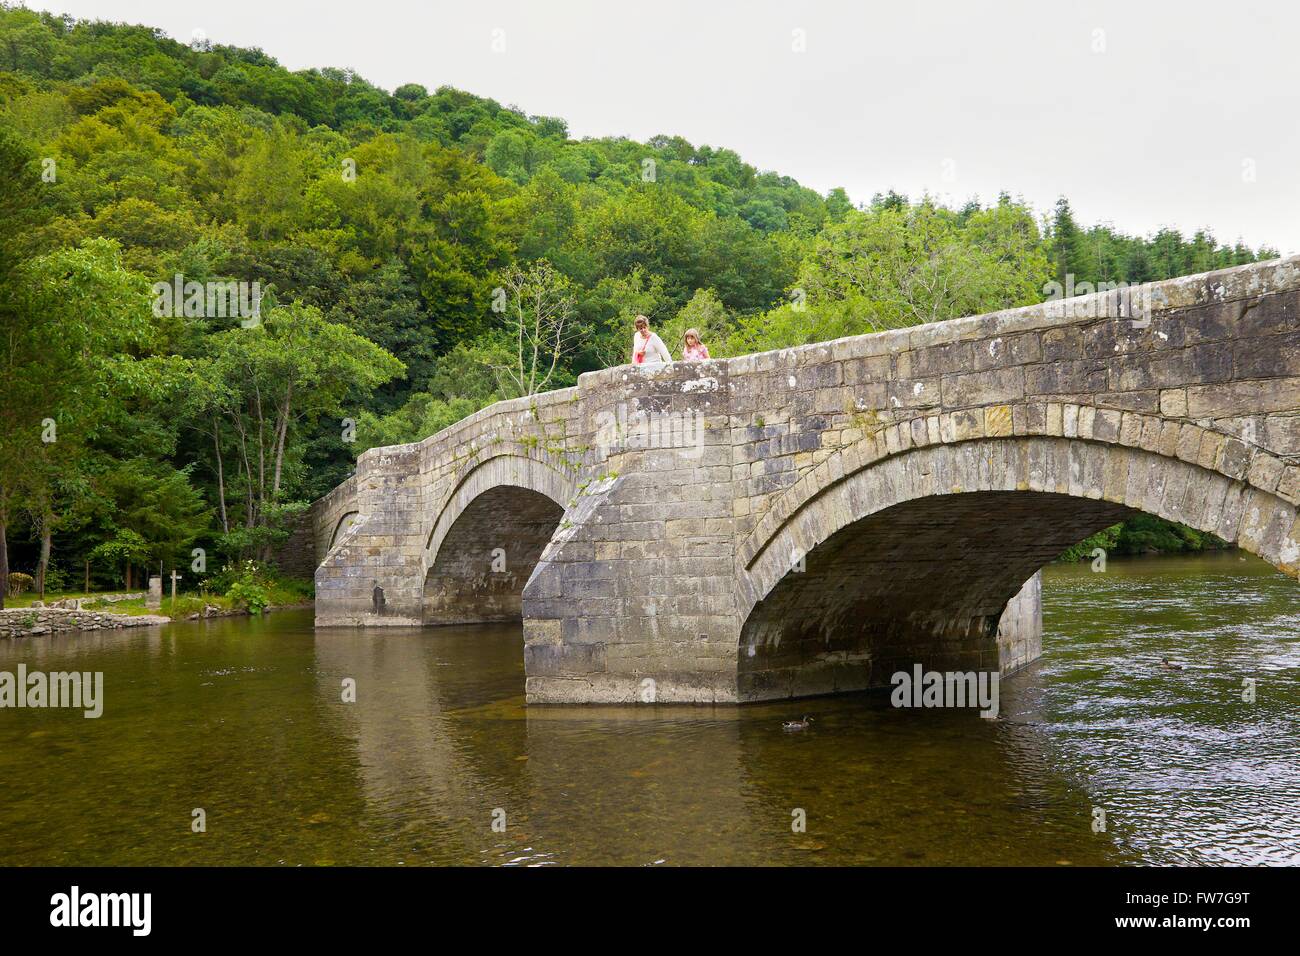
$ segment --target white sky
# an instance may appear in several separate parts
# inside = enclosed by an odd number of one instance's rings
[[[1300,253],[1300,9],[1296,2],[1030,2],[823,0],[467,0],[461,3],[336,0],[28,0],[28,5],[77,16],[149,24],[187,43],[196,28],[214,42],[260,47],[288,68],[346,66],[387,90],[407,82],[453,86],[537,113],[565,118],[573,136],[625,135],[640,140],[662,132],[736,150],[746,162],[792,176],[820,192],[842,184],[856,203],[890,187],[914,196],[924,191],[960,202],[973,195],[987,201],[1004,188],[1045,212],[1064,193],[1083,224],[1104,221],[1140,235],[1170,224],[1188,234],[1205,225],[1220,239]],[[504,30],[505,52],[493,52],[493,30]],[[807,49],[795,52],[795,30],[802,30]]]

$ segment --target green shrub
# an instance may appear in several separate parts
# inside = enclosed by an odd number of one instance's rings
[[[243,565],[236,564],[224,566],[200,581],[199,587],[201,592],[208,592],[216,594],[224,594],[242,575]],[[245,562],[249,565],[254,562]]]
[[[73,583],[71,575],[58,567],[51,565],[46,569],[45,578],[45,590],[49,592],[60,593],[68,591]]]
[[[310,602],[314,595],[314,582],[290,578],[277,578],[270,588],[271,604],[276,605],[289,605]]]
[[[266,570],[253,561],[247,560],[237,570],[226,568],[222,573],[231,575],[231,582],[225,592],[225,596],[232,602],[232,606],[245,608],[255,614],[261,614],[271,603],[270,592],[273,582]]]
[[[1067,549],[1056,560],[1063,562],[1076,562],[1087,559],[1091,559],[1096,548],[1100,548],[1109,553],[1115,551],[1123,525],[1117,524],[1088,537],[1081,542]]]
[[[261,614],[270,603],[270,598],[265,587],[255,582],[241,580],[234,583],[226,593],[226,597],[231,601],[233,606],[247,608],[252,614]]]
[[[1230,545],[1213,535],[1145,513],[1139,513],[1120,523],[1095,534],[1068,549],[1058,557],[1058,561],[1070,562],[1090,559],[1094,549],[1101,548],[1111,555],[1134,555],[1152,553],[1175,553],[1227,549]]]
[[[33,577],[27,574],[20,572],[10,571],[8,578],[8,590],[10,595],[19,595],[32,589],[35,585],[35,581]]]

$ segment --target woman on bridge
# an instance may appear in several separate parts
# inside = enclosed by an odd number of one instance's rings
[[[635,365],[671,364],[672,360],[670,354],[658,335],[651,331],[648,318],[643,315],[638,315],[635,320],[636,331],[634,336],[632,360]]]

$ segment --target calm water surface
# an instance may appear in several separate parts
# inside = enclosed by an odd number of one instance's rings
[[[524,707],[521,634],[517,627],[313,631],[309,611],[0,644],[0,669],[104,671],[106,705],[98,721],[65,711],[0,710],[0,864],[635,864],[951,864],[1300,863],[1300,588],[1253,557],[1227,556],[1111,561],[1106,574],[1092,574],[1087,564],[1046,570],[1044,658],[1002,684],[1002,720],[984,721],[973,712],[895,710],[879,695],[743,707]],[[816,718],[809,732],[785,734],[780,721],[807,712]],[[342,679],[357,680],[358,702],[341,702]],[[206,810],[207,833],[191,833],[192,809]],[[807,811],[807,833],[791,832],[793,809]],[[1093,807],[1106,810],[1107,832],[1091,831]],[[1257,701],[1242,702],[1242,678],[1256,679]],[[506,833],[491,830],[495,809],[505,810]],[[1158,667],[1162,655],[1186,665],[1181,672]]]

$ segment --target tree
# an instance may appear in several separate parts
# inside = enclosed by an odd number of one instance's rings
[[[43,218],[37,196],[41,184],[34,156],[16,135],[0,126],[0,166],[8,172],[0,180],[0,376],[6,384],[0,392],[0,609],[4,606],[9,574],[7,531],[23,472],[24,453],[30,450],[30,436],[17,430],[28,423],[26,414],[15,399],[10,397],[11,381],[29,343],[13,280],[14,273],[28,249],[32,228]]]
[[[840,313],[853,331],[868,331],[943,320],[1038,301],[1047,278],[1047,261],[1038,248],[1037,230],[1026,211],[994,210],[972,216],[963,229],[952,212],[927,200],[903,211],[885,207],[875,212],[850,212],[842,223],[827,228],[818,238],[797,279],[811,307]]]
[[[131,359],[128,350],[143,343],[150,333],[150,302],[144,280],[122,268],[118,246],[107,240],[89,240],[77,249],[65,249],[26,261],[9,275],[6,292],[7,307],[0,309],[0,369],[6,384],[0,395],[0,602],[8,569],[6,530],[12,504],[29,495],[48,503],[54,499],[48,483],[57,472],[48,467],[39,467],[41,444],[65,442],[57,457],[68,468],[81,457],[81,447],[92,437],[113,401],[112,380]]]
[[[35,13],[22,8],[14,9],[0,6],[0,69],[38,74],[48,69],[57,44],[54,35]]]
[[[1068,202],[1063,196],[1056,203],[1052,225],[1053,256],[1055,267],[1055,279],[1065,286],[1067,275],[1074,275],[1076,283],[1082,279],[1079,271],[1081,235]]]
[[[520,184],[528,181],[530,170],[530,144],[526,135],[517,130],[505,130],[495,135],[488,143],[485,153],[485,162],[499,175]]]
[[[572,323],[574,304],[567,280],[556,272],[549,262],[542,260],[525,269],[516,265],[508,268],[501,279],[500,294],[504,299],[503,321],[513,346],[511,362],[495,365],[504,389],[514,396],[528,396],[547,390],[562,360],[571,350],[576,333]]]
[[[398,358],[406,367],[407,383],[404,391],[395,380],[375,396],[390,410],[413,387],[424,387],[438,361],[438,341],[429,329],[429,317],[423,306],[414,283],[398,261],[392,260],[374,272],[349,284],[328,314],[330,320],[345,325]]]
[[[116,544],[106,552],[98,552],[98,557],[153,567],[174,567],[186,559],[191,545],[207,530],[212,512],[189,480],[191,468],[179,469],[141,458],[135,458],[118,463],[100,479],[100,490],[112,507],[108,518]]]
[[[524,261],[545,258],[554,263],[565,274],[573,274],[582,267],[574,261],[574,254],[579,251],[571,248],[570,237],[578,216],[576,190],[562,179],[553,168],[546,168],[533,177],[520,193],[517,200],[521,235],[518,244],[518,258]]]
[[[143,564],[148,560],[149,552],[148,544],[139,533],[129,528],[121,527],[114,527],[110,536],[90,551],[89,560],[93,562],[105,562],[123,567],[123,583],[125,588],[130,589],[133,585],[132,568]]]
[[[298,141],[278,126],[271,133],[259,135],[240,163],[233,188],[238,216],[251,236],[262,239],[286,237],[303,222],[303,193],[305,177],[303,158],[297,149]]]
[[[50,564],[55,532],[78,522],[78,508],[91,494],[89,481],[79,466],[78,456],[85,452],[66,436],[63,442],[40,443],[26,462],[27,472],[22,483],[23,503],[33,531],[39,541],[39,553],[35,578],[40,599],[44,600],[47,574]]]
[[[853,207],[852,203],[843,187],[835,187],[827,194],[826,201],[827,211],[829,219],[834,222],[842,221]]]
[[[221,508],[227,507],[223,441],[228,441],[235,460],[236,490],[242,492],[243,523],[236,549],[253,548],[266,559],[275,540],[284,532],[278,520],[286,517],[285,474],[300,460],[309,431],[319,428],[328,416],[341,421],[349,396],[376,388],[405,370],[400,361],[343,325],[326,321],[318,309],[298,302],[271,310],[259,326],[234,328],[212,336],[209,359],[200,366],[209,383],[198,405],[213,417],[216,470],[221,477]],[[233,535],[238,528],[223,514],[223,523]]]

